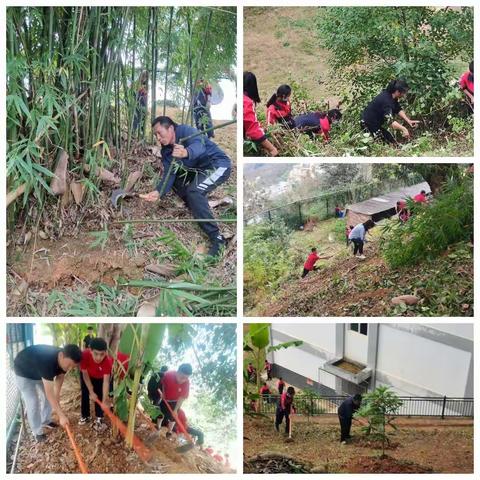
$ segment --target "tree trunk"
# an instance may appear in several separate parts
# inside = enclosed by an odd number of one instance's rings
[[[118,348],[120,337],[124,327],[124,324],[112,324],[101,323],[99,326],[97,335],[105,340],[107,344],[107,348],[112,352],[116,352]]]

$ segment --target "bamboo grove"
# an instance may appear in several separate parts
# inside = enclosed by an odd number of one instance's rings
[[[52,193],[50,184],[60,153],[68,157],[68,173],[85,186],[87,198],[94,199],[98,191],[98,176],[94,174],[102,169],[113,169],[124,179],[128,173],[127,155],[138,141],[153,142],[150,121],[155,115],[164,114],[169,106],[180,108],[182,122],[192,122],[192,95],[197,80],[203,78],[213,81],[223,78],[234,80],[236,15],[234,8],[159,7],[16,7],[7,9],[7,174],[8,204],[13,203],[8,215],[11,222],[33,199],[39,212]],[[149,103],[140,125],[134,126],[137,105],[136,96],[139,80],[144,74],[147,78]],[[23,201],[15,201],[23,195]]]

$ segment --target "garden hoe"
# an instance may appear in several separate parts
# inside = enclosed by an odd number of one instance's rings
[[[287,443],[291,443],[294,441],[292,437],[292,428],[293,418],[294,414],[292,413],[289,417],[289,434],[288,438],[286,438],[285,442]]]
[[[112,193],[111,198],[111,202],[115,208],[119,207],[118,206],[118,201],[125,198],[137,197],[139,193],[132,192],[127,189],[115,189]],[[227,126],[231,124],[236,123],[236,120],[233,120],[217,125],[203,131],[200,131],[179,140],[180,145],[181,144],[186,141],[205,134],[211,131]],[[165,176],[165,180],[162,185],[165,186],[176,162],[174,160],[170,165],[170,167]],[[160,196],[162,195],[163,191],[163,186],[161,191]]]
[[[175,449],[178,453],[185,453],[190,450],[195,446],[194,442],[192,438],[188,433],[186,429],[180,420],[179,420],[177,415],[173,411],[171,407],[168,402],[169,401],[162,400],[167,407],[170,413],[183,434],[184,434],[188,441],[186,444],[180,446]]]

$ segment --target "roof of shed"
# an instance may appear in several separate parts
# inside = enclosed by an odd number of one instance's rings
[[[351,210],[354,212],[371,215],[385,211],[395,207],[397,202],[414,196],[422,190],[426,190],[427,194],[431,192],[430,186],[427,182],[423,182],[409,187],[405,187],[396,191],[377,196],[361,202],[347,206],[347,210]]]

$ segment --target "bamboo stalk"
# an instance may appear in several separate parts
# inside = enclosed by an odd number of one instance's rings
[[[224,223],[233,223],[237,222],[237,219],[175,219],[171,218],[165,219],[150,219],[146,218],[144,219],[122,220],[118,220],[111,222],[114,224],[132,224],[155,223],[187,223],[196,222],[201,223],[205,222]]]
[[[165,117],[166,109],[167,89],[168,81],[169,65],[170,57],[171,37],[172,23],[174,7],[170,7],[170,11],[169,28],[168,37],[167,52],[166,57],[167,55],[165,74],[164,93],[163,114]]]
[[[25,183],[24,183],[12,191],[7,194],[7,207],[25,192],[27,184]]]

